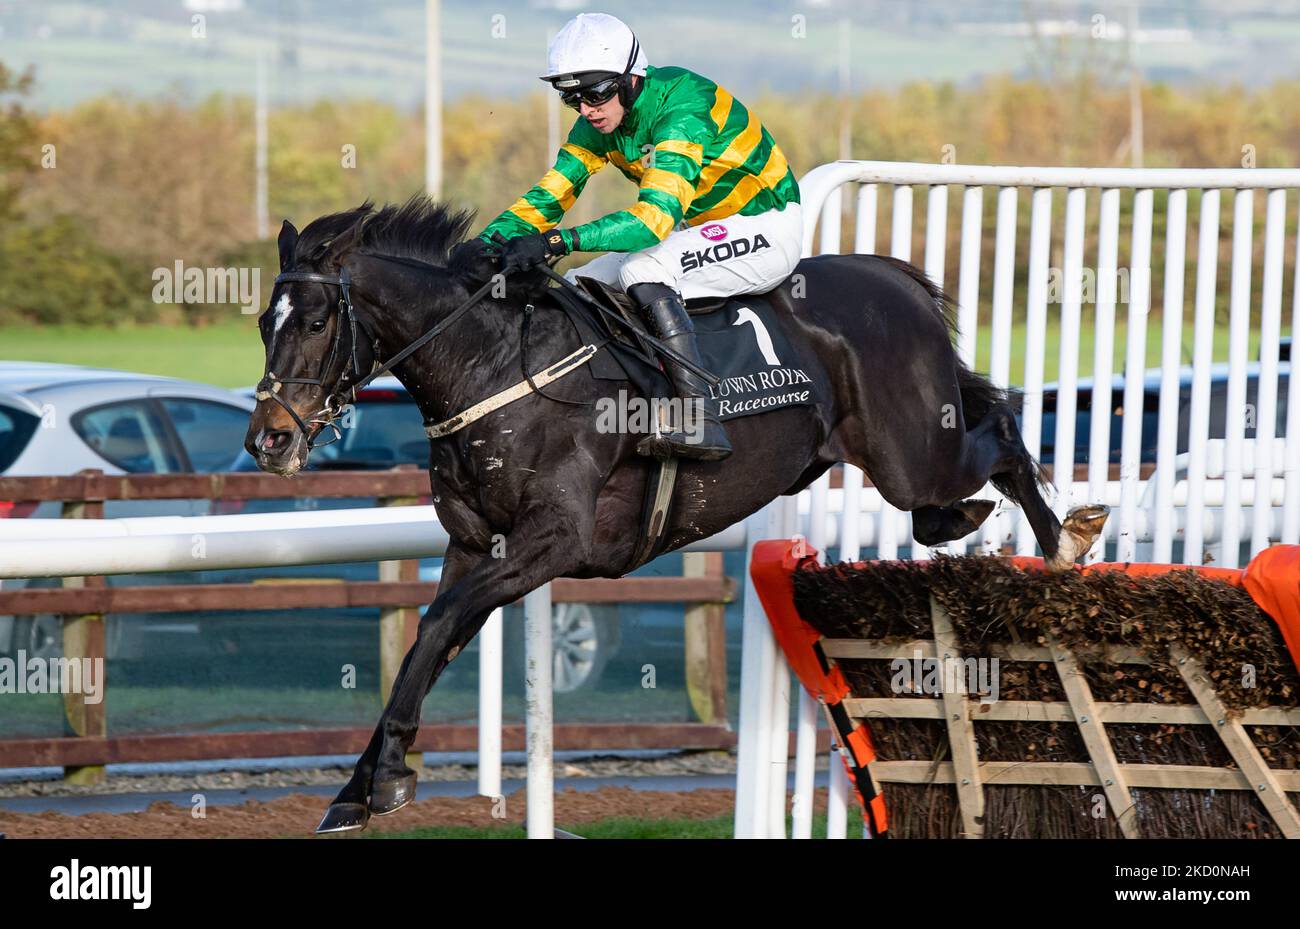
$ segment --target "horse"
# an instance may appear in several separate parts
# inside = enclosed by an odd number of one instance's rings
[[[1106,518],[1105,506],[1076,507],[1060,522],[1043,497],[1048,475],[1026,449],[1015,419],[1017,396],[970,370],[955,354],[953,301],[920,270],[901,260],[850,253],[803,259],[789,280],[765,294],[814,389],[815,404],[767,410],[727,422],[733,453],[723,461],[681,460],[663,543],[664,552],[722,531],[782,495],[797,494],[839,461],[859,466],[887,502],[912,514],[915,540],[931,547],[975,531],[994,504],[968,498],[989,482],[1024,511],[1050,568],[1065,570],[1090,547]],[[458,246],[468,235],[474,213],[419,197],[376,209],[372,203],[318,218],[300,232],[286,219],[278,237],[280,275],[258,324],[267,361],[244,444],[262,470],[288,476],[300,470],[358,381],[388,360],[428,423],[443,423],[520,380],[522,357],[550,364],[583,348],[579,335],[553,297],[554,289],[539,272],[496,275],[492,257]],[[417,734],[421,703],[447,665],[467,646],[491,613],[555,578],[621,577],[637,566],[638,528],[655,461],[636,452],[638,435],[594,428],[593,404],[630,389],[631,383],[598,378],[585,366],[430,442],[429,477],[437,516],[449,537],[438,594],[423,614],[373,735],[316,831],[364,829],[370,815],[391,814],[414,798],[416,777],[404,759]],[[437,333],[407,355],[401,351],[431,329]]]

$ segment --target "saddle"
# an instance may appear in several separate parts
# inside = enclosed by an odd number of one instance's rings
[[[749,415],[785,405],[816,403],[811,384],[796,353],[783,331],[778,316],[791,313],[783,287],[759,295],[747,294],[724,298],[694,298],[684,301],[688,314],[696,320],[696,335],[705,367],[718,376],[719,415],[723,420]],[[612,320],[594,310],[584,299],[561,286],[547,291],[569,318],[583,344],[603,344],[603,348],[585,365],[594,378],[630,382],[636,393],[649,400],[674,397],[673,388],[650,343],[640,337],[648,331],[637,304],[621,288],[579,274],[575,281],[584,294],[611,312]],[[647,483],[641,538],[631,569],[656,557],[668,543],[664,535],[679,460],[655,461]]]
[[[641,333],[650,334],[637,304],[623,289],[594,278],[578,276],[576,281],[581,290],[594,300],[613,312],[625,323],[627,328],[611,325],[605,319],[593,319],[593,314],[579,299],[563,288],[553,288],[550,293],[566,312],[585,343],[592,343],[596,334],[610,337],[609,351],[598,354],[592,363],[592,373],[598,378],[630,380],[645,397],[671,396],[671,385],[659,367],[657,353],[649,343],[640,338]],[[699,318],[725,309],[729,298],[691,298],[684,303],[688,315]]]

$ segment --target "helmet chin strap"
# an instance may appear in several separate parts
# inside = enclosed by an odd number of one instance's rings
[[[628,59],[620,78],[622,84],[618,98],[624,110],[623,115],[615,129],[621,128],[640,93],[644,86],[644,77],[639,83],[634,80],[636,76],[631,74],[631,70],[634,66],[640,50],[639,43],[634,33]]]

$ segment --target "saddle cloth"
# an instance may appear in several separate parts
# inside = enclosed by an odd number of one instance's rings
[[[787,337],[775,308],[765,295],[740,295],[730,298],[687,301],[687,309],[692,318],[704,368],[721,378],[718,384],[710,388],[722,421],[798,405],[815,405],[817,391]],[[672,385],[662,370],[650,367],[636,357],[636,349],[619,339],[608,343],[588,365],[593,376],[601,379],[628,380],[647,398],[673,397]],[[578,281],[593,298],[616,311],[640,332],[647,331],[638,309],[626,294],[592,278],[578,277]],[[551,291],[585,343],[598,342],[609,331],[602,320],[597,330],[589,309],[560,287]]]

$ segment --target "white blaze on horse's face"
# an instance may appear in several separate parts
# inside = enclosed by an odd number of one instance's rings
[[[293,307],[286,292],[281,294],[281,296],[275,307],[275,314],[274,325],[270,347],[273,348],[276,336],[293,311]]]

